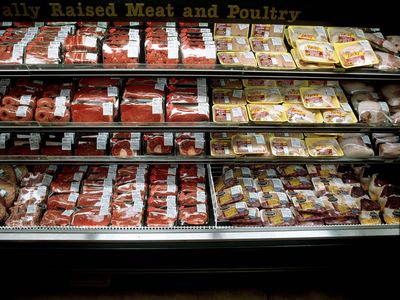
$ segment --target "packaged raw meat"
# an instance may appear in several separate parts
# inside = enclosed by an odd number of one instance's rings
[[[252,87],[263,88],[276,87],[277,85],[275,80],[266,79],[256,78],[252,78],[248,79],[242,79],[244,87]]]
[[[215,40],[216,50],[219,51],[231,51],[238,52],[249,51],[250,49],[249,41],[248,41],[247,37],[234,36],[232,37],[216,37]]]
[[[330,203],[326,197],[318,198],[315,193],[311,190],[295,190],[287,193],[294,207],[298,212],[309,213],[324,213],[334,211],[334,206]]]
[[[114,38],[108,37],[104,42],[102,46],[102,50],[103,60],[104,64],[134,64],[139,62],[140,48],[140,39],[138,35],[136,40],[127,35],[123,36],[114,35]]]
[[[53,181],[51,184],[50,188],[52,193],[79,193],[80,189],[80,182],[76,182],[58,181]]]
[[[146,154],[152,154],[150,155],[159,154],[172,154],[173,152],[173,136],[169,137],[169,135],[166,136],[162,134],[147,134],[144,136],[144,140],[146,144]]]
[[[180,206],[179,209],[178,221],[180,225],[205,225],[208,223],[208,219],[207,206],[204,204],[196,204],[198,205],[188,207]]]
[[[149,207],[147,210],[147,216],[146,225],[149,227],[170,227],[174,226],[177,220],[177,208],[175,207],[169,207],[166,209],[161,208]]]
[[[263,208],[269,208],[267,209],[278,208],[289,207],[289,201],[285,193],[281,192],[268,192],[262,194],[260,206]]]
[[[375,53],[379,61],[378,63],[374,65],[374,69],[375,68],[382,71],[386,71],[395,72],[399,70],[400,68],[400,58],[392,54],[384,52],[379,51],[375,51]]]
[[[307,63],[311,62],[312,63],[330,64],[339,62],[338,58],[332,45],[326,42],[309,41],[301,40],[296,41],[296,54],[299,54],[299,58],[303,61]]]
[[[357,28],[343,27],[328,27],[327,30],[329,38],[330,43],[343,43],[356,41],[365,39],[365,36],[363,30]]]
[[[59,209],[64,210],[73,210],[76,206],[76,202],[80,194],[76,193],[67,193],[65,194],[54,194],[48,198],[47,203],[47,209],[51,210],[55,210]]]
[[[204,122],[210,120],[209,111],[209,107],[208,103],[200,103],[196,105],[182,105],[178,104],[168,103],[166,107],[167,113],[167,122]]]
[[[246,88],[245,91],[245,96],[248,103],[267,104],[278,104],[282,103],[282,97],[278,88],[276,87],[272,87],[270,88]]]
[[[388,39],[385,39],[381,32],[374,32],[372,33],[365,33],[365,39],[369,41],[374,47],[380,50],[391,53],[396,54],[399,52],[400,48],[397,41],[397,46],[395,39],[393,39],[394,36]]]
[[[274,137],[270,139],[270,143],[272,154],[275,156],[301,156],[305,157],[309,155],[308,154],[304,141],[299,139],[293,138]]]
[[[165,122],[165,117],[163,101],[159,98],[156,98],[152,100],[146,100],[128,101],[124,100],[121,104],[121,122]]]
[[[372,148],[371,147],[371,142],[368,136],[355,136],[353,137],[343,138],[339,138],[339,142],[342,149],[346,157],[353,157],[357,158],[368,157],[374,156],[374,152]]]
[[[4,43],[0,45],[0,54],[1,52],[0,60],[0,64],[23,64],[23,60],[25,49],[25,45],[20,43],[11,44],[8,44]]]
[[[341,84],[342,88],[343,87],[347,94],[354,95],[354,94],[365,93],[370,93],[374,92],[374,87],[368,83],[367,82],[357,81],[342,81]]]
[[[256,57],[257,63],[259,68],[264,69],[278,69],[289,70],[296,69],[296,66],[294,61],[290,53],[280,52],[256,52]]]
[[[136,201],[132,204],[128,203],[112,203],[112,210],[111,225],[115,227],[138,227],[143,225],[144,205],[142,201]]]
[[[322,113],[324,123],[332,124],[339,123],[347,124],[352,123],[357,123],[357,119],[354,114],[349,104],[345,103],[341,103],[341,108],[336,109],[324,110]]]
[[[42,213],[42,209],[39,205],[31,204],[26,203],[21,205],[14,206],[10,208],[10,217],[6,220],[5,225],[11,227],[40,226],[40,218]]]
[[[333,177],[337,177],[338,175],[337,167],[334,165],[327,165],[323,164],[319,165],[314,165],[316,164],[311,165],[307,164],[309,165],[306,165],[307,171],[309,175],[313,177],[315,176],[319,176],[328,178]],[[301,176],[307,175],[307,173],[303,173],[303,175]]]
[[[219,61],[222,65],[231,66],[240,66],[251,67],[255,67],[257,66],[257,62],[255,57],[254,56],[253,52],[249,51],[245,51],[247,52],[218,52],[217,54]]]
[[[282,182],[281,179],[275,178],[264,178],[266,179],[262,179],[258,180],[258,185],[260,186],[261,190],[263,193],[278,192],[284,192],[284,187]]]
[[[328,42],[328,38],[326,33],[324,27],[320,26],[288,26],[288,37],[289,37],[288,41],[291,45],[295,45],[295,42],[299,40],[313,41]]]
[[[261,216],[262,222],[264,226],[292,226],[296,225],[296,220],[292,212],[289,208],[276,208],[274,209],[265,209],[261,210]]]
[[[45,123],[50,122],[54,123],[59,122],[69,122],[71,118],[70,111],[65,106],[61,106],[61,107],[50,108],[40,107],[36,108],[35,113],[35,121],[37,121],[40,123]]]
[[[118,87],[120,84],[120,80],[119,78],[99,77],[83,77],[79,79],[79,81],[78,85],[80,88],[84,87],[95,88],[99,88]]]
[[[213,119],[215,123],[248,123],[248,119],[246,107],[245,106],[225,105],[213,105],[212,109],[213,111]]]
[[[345,155],[343,153],[343,152],[336,139],[326,138],[306,138],[305,140],[308,151],[311,156],[337,157]]]
[[[323,109],[336,108],[340,108],[340,104],[336,96],[335,90],[330,87],[314,88],[300,87],[300,92],[304,106],[309,109]]]
[[[380,205],[376,202],[372,201],[368,199],[361,199],[361,212],[358,218],[360,223],[366,225],[381,224],[381,220],[379,215],[380,209]]]
[[[279,123],[287,121],[285,112],[283,106],[279,105],[257,104],[248,104],[247,107],[248,112],[250,120],[251,121],[255,123],[280,122]]]
[[[273,37],[278,37],[283,38],[284,32],[284,25],[274,24],[252,24],[251,27],[251,37],[260,37],[264,38]]]
[[[31,107],[23,105],[17,106],[5,105],[7,106],[1,106],[0,109],[0,121],[32,121],[34,117],[33,109]]]
[[[383,86],[381,90],[382,93],[385,97],[389,106],[393,107],[396,106],[400,106],[400,85],[394,84],[389,84],[384,86]]]
[[[240,155],[263,154],[269,154],[269,152],[263,135],[236,135],[232,137],[232,143],[233,151],[236,155]]]
[[[378,63],[379,61],[374,52],[370,44],[367,40],[362,40],[358,41],[345,43],[336,43],[334,46],[336,52],[339,58],[340,62],[343,68],[348,68],[373,65]]]
[[[0,165],[0,180],[3,182],[12,183],[10,184],[15,184],[17,183],[17,179],[13,167],[8,165]]]
[[[237,105],[246,105],[246,99],[243,90],[229,89],[223,88],[216,88],[218,89],[213,89],[212,94],[213,104],[218,104]]]
[[[268,168],[264,167],[262,168],[254,171],[254,176],[259,180],[263,180],[269,178],[277,178],[278,176],[278,175],[274,168]]]
[[[240,79],[226,79],[222,78],[224,79],[210,79],[210,87],[214,89],[218,88],[235,89],[242,89],[243,87],[242,83]]]
[[[96,53],[91,53],[83,51],[72,51],[70,52],[66,52],[64,58],[64,63],[67,64],[97,64],[99,60],[99,55]]]
[[[323,122],[323,118],[321,114],[318,110],[312,110],[306,109],[303,105],[291,104],[284,103],[283,106],[285,108],[286,114],[287,119],[289,123],[321,123]]]
[[[234,36],[247,37],[249,32],[250,26],[249,24],[245,24],[225,23],[215,23],[214,26],[214,35],[217,37],[221,37],[219,36],[225,37]]]
[[[244,202],[237,202],[221,207],[220,218],[222,220],[230,220],[244,217],[248,215],[249,213],[249,208],[248,208],[246,203]]]
[[[353,187],[349,184],[345,184],[340,178],[313,177],[311,180],[313,184],[315,192],[316,192],[317,196],[322,196],[326,194],[350,194]]]
[[[40,223],[40,226],[47,226],[45,227],[52,226],[66,226],[70,225],[72,218],[73,210],[64,210],[48,209],[44,214],[42,219]]]
[[[300,89],[297,87],[281,87],[280,89],[279,87],[280,93],[281,95],[284,103],[302,103],[300,92]]]
[[[17,196],[17,187],[16,183],[7,182],[2,180],[0,180],[0,204],[5,207],[8,208],[12,206]]]
[[[111,217],[110,208],[107,206],[99,207],[88,207],[79,209],[73,213],[71,225],[76,226],[90,226],[88,227],[97,226],[108,226],[111,221]]]
[[[335,210],[331,212],[330,213],[330,214],[335,216],[336,217],[356,217],[360,214],[361,208],[360,202],[353,198],[349,195],[344,194],[340,194],[336,195],[326,196],[321,197],[328,200],[331,203]]]
[[[205,148],[205,142],[204,133],[198,133],[194,134],[177,134],[175,142],[179,155],[184,156],[199,156],[204,154]]]
[[[383,217],[386,224],[400,224],[400,197],[398,196],[390,196],[392,197],[388,197],[388,199],[383,211]]]
[[[379,155],[380,157],[391,158],[396,158],[400,157],[400,143],[385,143],[379,145]]]
[[[248,208],[249,212],[248,215],[237,219],[234,219],[230,220],[230,224],[234,226],[262,226],[261,215],[259,209],[255,207],[250,207]]]
[[[218,203],[222,206],[237,202],[242,201],[244,197],[244,193],[243,189],[241,185],[236,185],[229,188],[224,189],[224,190],[217,193],[217,199]]]
[[[297,177],[285,177],[281,178],[281,180],[286,190],[307,190],[312,189],[312,184],[310,180],[306,177],[301,176]]]
[[[214,139],[210,141],[210,150],[211,156],[219,158],[230,158],[235,157],[235,155],[233,151],[232,144],[231,140],[218,139]]]
[[[253,52],[287,52],[287,51],[286,47],[282,38],[278,37],[271,37],[267,38],[259,37],[252,37],[251,36],[250,41],[251,48]]]
[[[381,102],[366,100],[360,102],[355,108],[357,112],[359,117],[359,121],[364,123],[371,124],[382,124],[386,123],[390,121],[390,117],[388,116],[389,112],[389,108],[386,102]]]

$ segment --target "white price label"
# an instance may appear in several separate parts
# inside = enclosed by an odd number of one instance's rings
[[[271,169],[267,169],[266,172],[268,177],[276,177],[277,175],[275,170]]]
[[[60,50],[59,46],[49,46],[48,48],[48,52],[47,57],[50,59],[57,59],[59,58]]]
[[[383,112],[389,112],[389,108],[387,103],[385,102],[379,102],[379,104]]]
[[[208,103],[199,103],[198,106],[198,110],[199,114],[206,115],[210,114],[209,113],[209,107]]]
[[[237,37],[236,40],[237,43],[243,45],[247,44],[246,43],[246,42],[245,38],[241,37]]]
[[[286,62],[291,63],[289,62],[293,62],[292,56],[290,54],[286,53],[285,53],[283,54],[282,55],[282,56],[285,61]],[[277,63],[278,62],[274,63],[277,64]]]
[[[109,205],[111,198],[111,193],[106,193],[108,194],[102,194],[101,198],[100,199],[100,204],[103,205]]]
[[[145,184],[143,183],[136,183],[136,190],[140,191],[144,191],[145,188]]]
[[[107,103],[102,103],[103,113],[104,116],[113,116],[113,103],[109,102],[105,102]]]
[[[165,132],[164,135],[164,146],[173,146],[173,134],[169,132]]]
[[[174,184],[168,184],[167,187],[167,192],[170,193],[174,193],[176,190],[176,185]]]
[[[176,27],[176,23],[174,22],[166,22],[166,27]]]
[[[231,191],[231,195],[238,195],[243,193],[241,186],[237,185],[238,186],[234,186],[230,189]]]
[[[372,49],[369,42],[367,40],[363,40],[359,42],[360,44],[364,49],[365,50],[372,50]]]
[[[272,25],[273,27],[273,31],[276,33],[283,33],[284,27],[283,25]]]
[[[45,186],[39,186],[37,190],[37,192],[40,198],[41,197],[45,197],[45,196],[47,192],[47,187]]]
[[[10,84],[11,80],[10,78],[4,78],[0,79],[0,85],[4,85],[8,86]]]
[[[325,32],[324,28],[321,26],[317,26],[316,25],[315,30],[319,36],[324,36],[326,35]]]
[[[297,148],[301,148],[301,142],[300,140],[295,138],[291,138],[291,143],[292,147]]]
[[[368,135],[364,135],[361,137],[363,141],[365,144],[370,145],[372,144],[370,139]]]
[[[97,38],[90,36],[85,36],[84,43],[85,46],[89,47],[93,48],[91,47],[96,47],[97,43]]]
[[[243,90],[233,90],[233,97],[238,98],[242,98],[243,96]]]
[[[1,134],[0,137],[0,149],[5,149],[6,147],[6,136]]]
[[[283,185],[280,179],[272,178],[274,179],[271,179],[272,184],[274,188],[280,189],[283,188]]]
[[[144,175],[139,175],[137,172],[136,177],[136,183],[145,183],[145,180]]]
[[[66,106],[62,105],[63,106],[56,106],[54,112],[54,116],[64,117],[65,115],[66,110]]]
[[[274,57],[270,57],[271,61],[272,66],[273,65],[277,65],[278,64],[278,60]]]
[[[118,95],[118,87],[112,86],[111,87],[107,87],[107,93],[109,97],[117,97]]]
[[[247,147],[247,152],[251,154],[252,152],[253,154],[253,148],[252,144],[248,144]]]
[[[263,47],[264,51],[269,51],[270,50],[268,44],[263,44]]]
[[[30,150],[39,150],[40,146],[40,140],[39,140],[35,138],[30,138],[29,140],[30,146]]]
[[[280,202],[283,203],[288,202],[288,200],[286,194],[281,192],[277,192],[277,196],[278,196]]]
[[[224,151],[225,155],[230,155],[230,149],[228,148],[224,148]]]
[[[178,48],[177,44],[168,42],[168,59],[177,59],[179,58],[179,54],[178,52],[179,48]]]
[[[82,166],[80,166],[79,169],[80,172],[86,172],[88,168],[88,166],[86,165]]]
[[[204,34],[202,38],[204,42],[205,41],[213,41],[213,37],[211,36],[204,36]]]
[[[164,91],[164,86],[166,86],[162,83],[156,83],[154,88],[157,90]]]
[[[70,98],[70,95],[71,89],[61,89],[60,92],[59,96],[61,97]]]
[[[20,98],[20,105],[29,105],[29,104],[31,100],[31,95],[22,95]]]
[[[138,26],[141,24],[138,22],[129,22],[129,26]]]
[[[70,132],[66,132],[65,134],[64,132],[64,137],[66,138],[70,138],[72,144],[74,144],[75,134],[75,133]]]
[[[235,207],[238,209],[245,209],[246,207],[246,206],[245,202],[237,202],[236,204],[235,202]]]
[[[142,201],[141,192],[137,190],[132,190],[131,194],[132,196],[132,200],[135,202]]]
[[[65,210],[62,214],[63,216],[67,216],[67,217],[71,216],[74,212],[74,210]]]
[[[34,25],[35,27],[39,27],[44,26],[44,22],[35,22]]]
[[[2,26],[7,27],[12,26],[12,22],[2,22]]]
[[[140,139],[131,139],[130,142],[130,146],[131,150],[140,150]]]
[[[265,144],[265,140],[263,135],[255,135],[257,145],[258,144]]]
[[[65,137],[63,138],[62,139],[62,150],[66,151],[70,151],[71,149],[71,139],[67,137],[67,138]]]
[[[335,91],[334,89],[330,87],[326,87],[325,90],[326,95],[330,96],[332,97],[336,95]]]
[[[102,137],[98,137],[96,141],[96,146],[97,150],[106,150],[107,141],[108,140]]]
[[[164,86],[168,85],[167,84],[167,79],[165,78],[157,78],[157,82],[158,84],[162,84]]]
[[[70,202],[75,203],[77,200],[79,196],[79,194],[77,193],[70,193],[68,197],[68,202]]]
[[[52,172],[58,171],[56,170],[58,169],[57,165],[50,165],[47,167],[47,171]]]
[[[162,114],[163,112],[163,102],[161,98],[155,98],[153,99],[152,100],[152,114]]]
[[[227,43],[227,49],[228,51],[232,51],[233,47],[232,49],[232,43]]]
[[[57,96],[59,97],[55,97],[55,106],[65,106],[67,101],[67,100],[66,96]]]
[[[347,103],[341,103],[341,106],[344,111],[348,112],[352,112],[352,110],[349,104]]]
[[[174,196],[167,196],[166,200],[167,204],[167,207],[176,207],[176,197]]]
[[[248,59],[253,59],[254,57],[254,56],[253,52],[249,51],[245,52],[244,53],[244,57]]]
[[[196,196],[197,203],[198,202],[205,202],[206,200],[206,195],[204,191],[197,191]]]
[[[235,107],[237,108],[232,108],[231,111],[232,115],[234,118],[238,118],[242,117],[242,109],[239,107]]]
[[[101,206],[100,209],[99,215],[102,216],[108,215],[109,213],[109,205],[103,205],[105,206]]]
[[[205,55],[206,59],[215,59],[216,57],[216,49],[215,45],[206,45],[205,50]]]
[[[279,46],[283,45],[282,39],[281,38],[273,37],[272,36],[271,41],[274,46]]]
[[[244,30],[248,28],[249,26],[249,24],[238,24],[238,26],[240,30]]]
[[[46,186],[50,186],[51,183],[53,179],[53,176],[46,174],[43,177],[42,181],[42,185]]]
[[[176,218],[177,213],[176,208],[177,207],[167,207],[167,211],[166,214],[167,218]]]
[[[37,206],[35,205],[28,205],[26,210],[26,214],[29,215],[34,215],[36,212]]]
[[[230,99],[229,96],[224,96],[224,102],[225,104],[229,104],[230,103]]]
[[[204,149],[205,140],[203,139],[195,139],[195,148],[198,149]]]
[[[174,166],[173,168],[169,168],[168,171],[168,175],[176,175],[177,170]]]
[[[91,61],[97,61],[98,56],[97,55],[96,53],[86,53],[86,60]]]
[[[81,172],[75,172],[73,177],[73,181],[81,181],[83,177],[83,173]]]
[[[197,96],[197,103],[207,103],[208,101],[208,97],[206,96]]]
[[[176,182],[175,176],[167,176],[167,184],[171,185],[175,185],[175,180]]]
[[[76,192],[78,193],[80,189],[80,182],[71,182],[71,190],[72,192]]]
[[[288,208],[281,208],[280,210],[283,218],[286,219],[292,219],[293,217],[293,215],[290,209]]]
[[[207,213],[206,206],[205,204],[197,204],[197,212],[200,213]]]

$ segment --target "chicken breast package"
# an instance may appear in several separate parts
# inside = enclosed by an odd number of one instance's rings
[[[258,78],[251,78],[249,79],[242,79],[243,83],[243,86],[247,88],[253,88],[251,87],[261,88],[259,87],[263,88],[276,87],[277,85],[275,80],[266,79]]]
[[[309,41],[313,41],[328,42],[328,37],[324,28],[325,27],[319,26],[288,26],[287,30],[288,36],[288,40],[291,45],[295,45],[296,41],[301,40]]]
[[[379,61],[372,48],[370,44],[367,40],[362,40],[358,41],[345,43],[337,43],[333,45],[337,54],[340,62],[343,68],[349,68],[365,66],[370,66],[378,63]]]
[[[212,94],[213,104],[218,104],[237,105],[246,105],[246,100],[244,91],[240,89],[233,89],[219,88],[215,88],[217,89],[213,89]]]
[[[259,68],[263,69],[292,70],[296,69],[296,65],[290,53],[280,52],[256,52],[256,57],[257,63]]]
[[[282,103],[282,96],[281,96],[279,88],[275,87],[272,87],[268,88],[245,88],[244,92],[246,99],[248,103],[271,104],[278,104]]]
[[[230,158],[235,157],[235,155],[233,151],[232,144],[231,140],[218,139],[214,139],[210,141],[210,150],[211,156],[219,158]]]
[[[292,226],[296,225],[296,220],[290,208],[276,208],[272,209],[265,209],[261,210],[261,216],[262,222],[264,226]]]
[[[343,151],[345,156],[351,158],[365,158],[374,156],[374,152],[371,146],[371,142],[369,137],[366,135],[362,136],[355,136],[343,138],[339,138],[339,143]]]
[[[375,53],[379,61],[378,63],[374,65],[374,68],[382,71],[395,72],[399,70],[400,68],[400,59],[399,57],[389,53],[379,51],[375,51]]]
[[[284,106],[279,105],[257,104],[248,104],[247,107],[248,112],[250,120],[255,123],[257,123],[279,122],[279,123],[287,121],[285,111],[283,107]]]
[[[332,63],[326,63],[310,62],[304,61],[299,53],[297,47],[296,49],[292,49],[290,52],[295,62],[296,66],[300,69],[310,70],[315,69],[331,69],[335,68],[335,65]]]
[[[347,27],[328,27],[327,29],[329,40],[332,43],[343,43],[352,42],[360,40],[366,40],[365,35],[362,29]]]
[[[305,140],[309,154],[312,156],[333,157],[339,157],[344,155],[342,150],[336,139],[328,138],[306,138]]]
[[[305,108],[312,109],[321,109],[340,108],[340,104],[337,98],[335,91],[332,87],[328,87],[314,88],[302,87],[304,88],[300,88],[300,92],[304,106]]]
[[[234,153],[238,155],[248,155],[265,154],[269,154],[268,147],[267,147],[265,139],[263,135],[259,134],[260,135],[235,135],[232,139],[232,144]]]
[[[252,24],[251,27],[251,37],[259,37],[263,38],[274,37],[278,37],[283,38],[284,36],[284,25],[272,24]]]
[[[275,156],[294,156],[307,157],[308,153],[304,142],[305,141],[295,138],[274,137],[270,139],[270,143],[272,154]]]
[[[287,52],[287,49],[284,43],[283,38],[277,37],[271,37],[267,38],[259,37],[252,37],[251,36],[250,41],[251,48],[253,52]]]
[[[280,87],[279,89],[284,103],[302,103],[299,87]]]
[[[311,110],[307,109],[302,105],[294,104],[290,104],[284,103],[283,105],[285,109],[288,122],[291,123],[321,123],[323,122],[323,118],[321,114],[318,110]]]
[[[255,57],[254,56],[253,52],[249,51],[244,51],[246,52],[218,52],[217,54],[219,61],[222,65],[231,66],[237,66],[256,67],[257,65],[257,61]]]
[[[338,124],[336,123],[346,124],[357,123],[357,119],[348,103],[341,103],[341,108],[335,109],[325,110],[322,112],[324,123],[331,124]]]
[[[301,59],[305,62],[318,63],[323,63],[330,64],[340,62],[335,52],[334,47],[330,43],[324,42],[297,40],[296,45],[297,53],[299,54]]]
[[[235,37],[217,37],[215,38],[215,42],[216,50],[219,51],[232,51],[237,52],[250,51],[250,46],[247,37],[233,36]]]
[[[249,24],[245,24],[227,23],[215,23],[214,26],[214,36],[216,37],[220,37],[220,36],[224,37],[237,36],[243,37],[247,37],[249,32],[250,26]]]
[[[248,123],[248,119],[246,107],[245,106],[231,105],[213,105],[212,109],[213,113],[213,121],[216,123]]]

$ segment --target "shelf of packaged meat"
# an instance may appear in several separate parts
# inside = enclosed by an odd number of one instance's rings
[[[291,240],[341,239],[380,237],[395,237],[399,235],[398,221],[399,199],[396,182],[387,181],[387,174],[373,173],[383,166],[374,169],[311,165],[277,165],[273,168],[266,165],[231,166],[171,165],[165,167],[148,165],[60,166],[11,167],[3,165],[0,180],[1,220],[5,226],[0,226],[0,240],[24,242],[35,241],[72,242],[125,242],[135,244],[166,241],[184,243],[188,241],[217,243],[227,241],[256,242],[276,241],[282,243]],[[329,201],[320,206],[302,205],[303,209],[313,208],[317,211],[302,212],[298,206],[301,200],[292,198],[286,202],[274,201],[269,195],[276,193],[267,189],[277,189],[278,185],[261,183],[281,181],[282,195],[291,195],[288,184],[295,184],[294,175],[308,176],[314,187],[308,188],[318,194],[322,202],[329,195]],[[257,205],[253,199],[255,192],[250,192],[248,182],[256,177],[257,183],[251,184],[251,188],[261,185],[263,196]],[[324,192],[315,180],[329,175],[339,177],[328,177],[332,182],[327,182]],[[307,204],[317,203],[316,199],[307,198]],[[273,216],[279,209],[283,212],[282,216]],[[339,195],[346,195],[346,199],[342,200]],[[334,183],[336,188],[340,188],[342,193],[334,189]],[[221,185],[226,188],[219,192]]]
[[[333,158],[325,157],[258,157],[254,156],[246,157],[218,158],[210,156],[197,156],[191,157],[163,155],[162,156],[150,155],[142,155],[131,157],[97,156],[54,156],[42,155],[20,156],[6,155],[0,157],[0,164],[25,164],[29,165],[44,164],[75,165],[79,165],[83,163],[87,163],[95,165],[107,164],[112,163],[117,164],[130,163],[128,164],[147,163],[168,164],[172,163],[181,164],[235,164],[258,163],[271,164],[315,163],[322,164],[400,164],[400,158],[396,157],[389,158],[379,157],[350,158],[344,157],[337,157]]]
[[[124,64],[111,64],[104,65],[100,64],[94,65],[78,64],[76,65],[0,65],[0,76],[9,77],[19,77],[23,76],[36,77],[44,77],[48,76],[63,77],[69,76],[74,77],[78,76],[82,77],[89,76],[103,76],[107,77],[114,76],[122,77],[135,76],[154,76],[173,77],[177,76],[186,77],[196,77],[201,76],[214,77],[235,78],[239,77],[244,78],[294,79],[347,80],[399,80],[400,76],[400,72],[387,72],[365,68],[361,68],[353,70],[338,69],[334,70],[263,70],[247,67],[228,67],[220,65],[214,65],[199,69],[199,65],[159,65],[137,64],[126,65]]]
[[[400,128],[399,124],[365,124],[361,123],[349,124],[314,124],[264,124],[260,125],[254,124],[219,124],[212,122],[205,122],[161,123],[163,124],[150,122],[142,123],[119,122],[105,123],[76,122],[60,123],[41,123],[34,121],[30,122],[18,121],[13,122],[1,122],[0,132],[18,133],[33,132],[42,133],[61,132],[97,132],[101,131],[114,132],[151,132],[155,131],[160,132],[239,132],[246,133],[267,132],[271,133],[278,132],[319,132],[330,133],[359,132],[363,133],[382,132],[398,132]]]

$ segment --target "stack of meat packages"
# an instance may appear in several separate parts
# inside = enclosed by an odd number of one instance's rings
[[[118,115],[119,97],[119,79],[107,78],[101,78],[97,77],[95,78],[81,78],[79,82],[79,87],[75,93],[71,107],[72,122],[113,122],[114,118]]]
[[[78,22],[78,28],[75,35],[68,35],[65,39],[64,45],[65,57],[64,55],[65,64],[96,64],[99,62],[100,56],[101,43],[106,31],[108,24],[107,22]]]
[[[182,63],[185,67],[189,67],[204,68],[208,66],[214,66],[216,62],[216,48],[212,33],[210,29],[205,27],[209,24],[205,23],[186,23],[180,23],[181,28],[180,29],[179,34],[181,46]]]
[[[168,87],[169,92],[167,96],[167,122],[204,122],[210,120],[209,109],[209,104],[207,90],[206,78],[171,78]]]
[[[108,29],[104,42],[102,47],[103,59],[104,64],[129,64],[138,63],[139,59],[140,51],[140,39],[139,30],[134,28],[118,28],[114,27]]]
[[[178,33],[175,27],[175,23],[170,24],[165,25],[174,25],[170,27],[161,26],[157,27],[147,27],[145,31],[146,34],[145,39],[145,59],[147,64],[168,65],[168,67],[176,67],[179,63],[179,46]],[[163,25],[165,24],[153,24],[154,22],[147,24],[153,26],[156,25]]]
[[[205,225],[208,221],[208,212],[206,204],[205,175],[205,170],[204,166],[190,165],[179,165],[179,169],[175,166],[162,165],[164,166],[153,166],[150,173],[150,182],[146,224],[150,227],[171,227],[177,224],[182,225]]]
[[[44,82],[39,80],[33,80],[19,79],[12,88],[7,87],[5,94],[1,99],[0,116],[0,121],[30,121],[34,120],[42,123],[51,122],[70,122],[70,100],[73,94],[73,84],[69,82],[48,83],[44,84]]]

